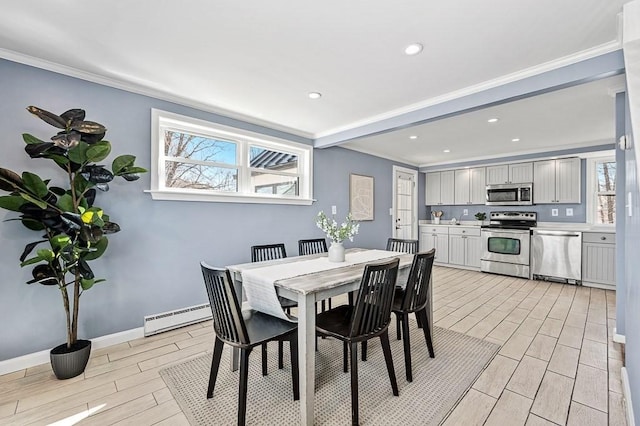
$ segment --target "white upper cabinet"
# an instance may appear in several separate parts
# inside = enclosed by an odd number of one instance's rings
[[[425,198],[425,204],[430,206],[439,205],[454,205],[455,172],[452,169],[451,171],[435,172],[426,173]]]
[[[455,170],[455,193],[454,200],[456,205],[484,204],[486,196],[485,191],[486,184],[485,177],[485,167],[480,167],[476,168]]]
[[[565,203],[580,204],[580,176],[581,162],[580,158],[565,158],[563,159],[540,161],[534,163],[534,183],[533,190],[534,198],[533,202],[537,204],[552,203]]]
[[[526,183],[533,182],[533,163],[528,162],[526,163],[522,163],[506,164],[486,167],[486,184]]]

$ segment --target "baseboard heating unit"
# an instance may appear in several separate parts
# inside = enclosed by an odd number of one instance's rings
[[[144,317],[144,336],[146,337],[185,326],[209,320],[212,316],[210,305],[206,304],[198,305],[167,312],[157,314]]]

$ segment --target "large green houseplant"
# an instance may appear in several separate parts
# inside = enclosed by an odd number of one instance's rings
[[[19,220],[24,226],[38,233],[39,239],[27,244],[20,258],[21,266],[34,265],[32,271],[33,279],[26,283],[57,287],[60,291],[66,316],[67,342],[52,350],[52,365],[58,378],[67,378],[81,373],[87,364],[85,359],[79,372],[57,371],[54,362],[54,355],[69,353],[88,347],[86,358],[90,350],[90,342],[78,340],[78,320],[80,296],[102,280],[95,277],[89,263],[103,255],[108,245],[106,234],[117,233],[120,229],[101,208],[95,205],[97,190],[108,191],[110,182],[118,175],[129,181],[134,181],[146,170],[134,165],[135,157],[131,155],[120,155],[112,161],[111,170],[99,164],[107,158],[111,150],[111,143],[103,139],[107,129],[99,123],[85,120],[85,110],[73,109],[57,115],[31,105],[27,110],[47,123],[57,128],[58,132],[47,142],[28,134],[23,134],[26,153],[32,158],[44,158],[54,161],[64,172],[64,179],[57,183],[26,171],[20,175],[6,168],[0,168],[0,188],[10,194],[0,197],[0,207],[20,213],[18,218],[8,220]]]

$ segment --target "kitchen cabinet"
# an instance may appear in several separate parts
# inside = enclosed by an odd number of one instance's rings
[[[442,264],[447,264],[449,261],[449,234],[448,226],[440,225],[431,225],[427,226],[420,226],[420,235],[419,239],[420,251],[422,252],[430,250],[434,248],[436,249],[434,262]]]
[[[434,172],[426,173],[425,198],[425,204],[430,206],[445,205],[454,205],[455,172],[451,169],[450,171]]]
[[[532,162],[528,162],[524,163],[520,163],[506,164],[486,167],[486,185],[494,184],[517,183],[528,183],[533,182],[534,175]]]
[[[479,167],[477,168],[461,169],[455,170],[454,199],[455,205],[471,205],[484,204],[486,197],[486,182],[485,178],[486,174],[486,167]]]
[[[561,159],[534,162],[534,180],[533,193],[534,197],[533,201],[535,204],[556,203],[563,203],[580,204],[580,190],[581,160],[578,158],[565,158]]]
[[[584,286],[597,287],[609,289],[615,288],[616,280],[615,233],[583,232],[582,257],[582,282]]]
[[[481,251],[481,239],[479,227],[472,227],[457,226],[453,227],[449,227],[449,264],[454,265],[480,269]]]

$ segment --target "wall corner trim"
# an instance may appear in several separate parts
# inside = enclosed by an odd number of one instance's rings
[[[624,399],[626,410],[626,418],[628,426],[636,426],[633,408],[632,404],[631,391],[628,373],[626,367],[622,367],[621,372],[623,392]]]
[[[2,375],[10,373],[50,362],[49,354],[50,350],[41,351],[5,360],[0,362],[0,375]],[[106,347],[144,337],[144,328],[140,327],[91,339],[92,343],[92,350]]]
[[[613,332],[614,334],[612,339],[615,343],[626,344],[626,336],[617,333],[617,330],[614,326]]]

